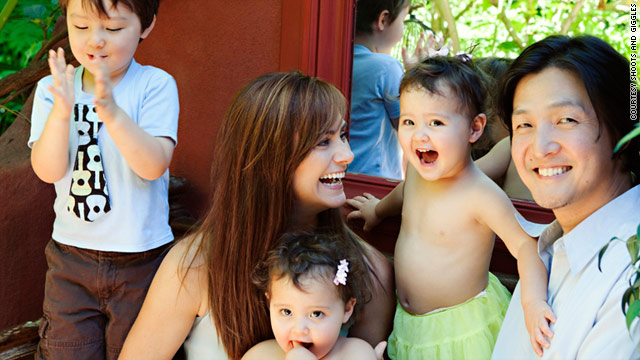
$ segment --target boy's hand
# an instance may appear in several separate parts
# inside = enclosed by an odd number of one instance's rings
[[[380,200],[371,194],[367,193],[363,193],[364,196],[357,196],[351,199],[346,200],[348,204],[357,209],[351,212],[347,216],[347,221],[358,218],[364,219],[365,223],[363,229],[364,231],[368,231],[375,227],[382,219],[379,218],[376,213],[376,207]]]
[[[66,64],[63,48],[58,48],[57,53],[53,50],[49,50],[48,64],[53,78],[53,86],[49,85],[47,88],[54,95],[54,102],[51,112],[60,118],[69,119],[74,105],[75,94],[74,83],[74,66]]]
[[[97,73],[95,75],[95,97],[94,102],[96,106],[96,111],[100,120],[106,124],[110,122],[117,117],[119,112],[121,109],[115,102],[113,95],[113,85],[105,61],[100,62]]]
[[[317,360],[316,356],[310,351],[300,344],[299,342],[293,341],[293,348],[286,353],[285,360]]]
[[[538,356],[543,356],[543,348],[549,348],[550,344],[549,339],[553,338],[553,333],[549,326],[549,321],[555,324],[556,318],[547,302],[539,300],[531,303],[523,308],[525,316],[525,324],[530,336],[531,345]]]
[[[402,55],[403,63],[405,70],[418,63],[425,59],[428,55],[428,49],[425,45],[424,33],[421,33],[415,49],[412,55],[409,55],[406,47],[402,47]],[[433,35],[430,35],[431,38]]]

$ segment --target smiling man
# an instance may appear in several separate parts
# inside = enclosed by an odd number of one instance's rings
[[[625,241],[634,234],[640,222],[640,188],[637,184],[640,166],[639,139],[635,139],[615,155],[612,150],[619,139],[633,129],[629,106],[630,82],[629,62],[606,43],[592,36],[569,37],[552,36],[525,49],[505,75],[501,89],[501,113],[512,133],[512,156],[519,174],[538,204],[553,211],[557,220],[539,233],[538,251],[549,272],[548,301],[558,319],[551,326],[554,333],[542,359],[631,359],[640,358],[640,328],[637,319],[628,331],[620,305],[632,271],[629,254],[623,241],[614,241],[604,255],[598,270],[598,253],[614,236]],[[525,326],[518,284],[494,349],[493,359],[535,358]]]

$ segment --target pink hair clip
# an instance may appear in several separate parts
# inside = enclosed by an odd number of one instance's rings
[[[339,265],[338,265],[336,274],[333,281],[335,285],[346,285],[347,275],[348,270],[349,272],[348,266],[349,264],[346,259],[342,259],[344,260],[341,260]]]
[[[446,46],[444,46],[438,50],[431,48],[428,49],[429,57],[433,57],[442,56],[444,57],[448,55],[449,53],[449,48]]]

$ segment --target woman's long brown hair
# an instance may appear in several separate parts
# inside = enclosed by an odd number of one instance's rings
[[[211,207],[203,223],[193,236],[201,239],[197,252],[205,261],[208,271],[209,310],[221,341],[230,359],[238,359],[253,345],[273,337],[267,310],[263,301],[264,297],[251,282],[251,273],[264,256],[277,245],[278,239],[287,229],[294,205],[293,174],[300,163],[318,143],[321,135],[330,130],[339,116],[344,116],[346,109],[344,97],[335,87],[321,80],[295,72],[264,75],[252,81],[239,92],[226,114],[216,142],[212,172],[213,185]],[[331,209],[319,214],[318,230],[343,235],[352,246],[359,246],[354,237],[349,235],[337,209]]]

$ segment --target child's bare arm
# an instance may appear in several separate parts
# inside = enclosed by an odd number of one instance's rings
[[[69,158],[69,144],[70,118],[74,103],[74,66],[66,64],[63,50],[59,48],[57,53],[50,49],[48,62],[53,78],[53,86],[47,87],[54,97],[54,103],[45,124],[42,134],[34,144],[31,154],[31,163],[35,173],[42,180],[48,183],[52,183],[61,179],[67,171]]]
[[[356,209],[347,215],[347,220],[358,218],[362,218],[365,222],[363,230],[368,231],[375,227],[385,217],[397,215],[401,214],[403,201],[404,181],[398,184],[392,191],[383,198],[379,199],[369,193],[365,193],[361,196],[357,196],[352,199],[348,199],[347,203]]]
[[[491,150],[485,155],[475,161],[476,166],[481,170],[489,177],[496,182],[503,177],[506,173],[511,160],[510,145],[510,137],[505,137],[493,146]]]
[[[100,71],[95,75],[96,87],[96,110],[100,119],[104,123],[120,152],[133,171],[139,176],[148,180],[153,180],[162,176],[170,164],[174,148],[174,144],[171,139],[162,137],[155,137],[149,134],[142,129],[115,103],[112,92],[113,86],[106,70],[106,66],[103,62]]]
[[[517,259],[518,269],[521,281],[522,303],[525,315],[525,323],[530,336],[531,344],[537,354],[542,355],[542,348],[550,345],[546,337],[552,338],[553,334],[547,321],[555,322],[555,317],[547,302],[547,270],[537,254],[537,241],[526,234],[517,221],[515,215],[516,211],[508,197],[496,186],[492,191],[478,192],[478,198],[484,205],[479,213],[479,218],[491,228],[503,241],[512,255]]]

